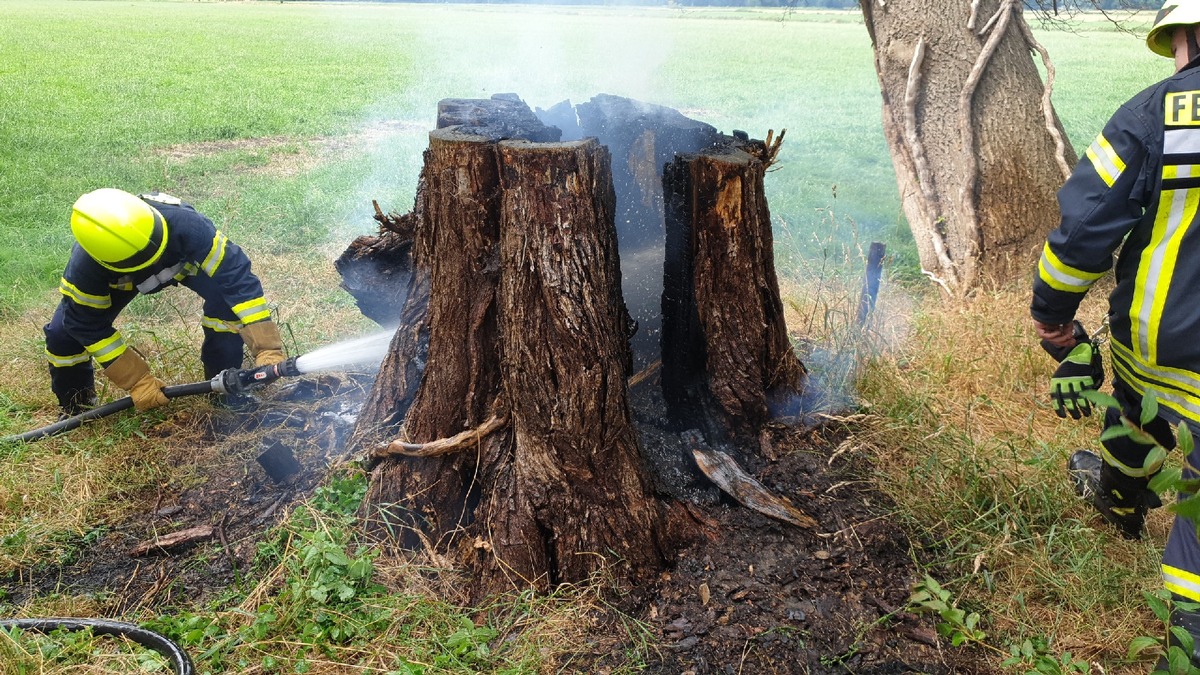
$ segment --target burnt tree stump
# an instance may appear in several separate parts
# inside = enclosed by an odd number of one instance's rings
[[[681,429],[699,427],[719,438],[730,434],[751,439],[772,415],[794,413],[798,406],[806,371],[790,346],[774,265],[771,220],[763,188],[765,164],[759,157],[739,147],[729,146],[702,153],[677,157],[663,172],[667,230],[663,302],[663,391],[672,423]],[[761,148],[751,145],[747,148],[761,153]]]
[[[473,568],[475,598],[514,587],[543,589],[588,579],[600,568],[629,583],[654,578],[690,531],[686,514],[653,494],[664,451],[675,437],[677,461],[693,462],[691,452],[674,431],[700,425],[717,444],[752,438],[770,415],[797,400],[805,375],[788,342],[774,271],[770,221],[761,181],[768,155],[762,142],[729,137],[658,106],[628,105],[615,97],[595,101],[578,117],[593,128],[602,120],[608,137],[621,147],[622,172],[637,190],[614,188],[613,157],[600,139],[546,126],[516,96],[501,95],[486,100],[448,99],[439,103],[438,130],[431,131],[413,211],[402,218],[411,225],[411,273],[392,346],[357,423],[350,445],[371,457],[373,474],[364,510],[372,527],[407,546],[433,549]],[[626,262],[658,249],[646,267],[667,284],[652,304],[661,304],[662,339],[641,359],[662,358],[662,393],[640,378],[638,405],[660,410],[664,397],[675,428],[657,431],[653,463],[640,444],[657,412],[634,419],[629,384],[635,361]],[[633,221],[635,213],[646,239],[630,238],[634,249],[627,257],[619,220]],[[636,129],[621,131],[617,126],[632,115]],[[555,118],[571,121],[558,105]],[[673,158],[661,176],[663,158]]]
[[[402,418],[405,443],[420,444],[450,437],[496,416],[509,421],[503,428],[485,436],[467,450],[429,457],[385,457],[376,467],[367,501],[372,520],[411,546],[430,542],[476,567],[480,594],[516,586],[548,589],[561,582],[582,581],[602,567],[620,564],[619,579],[640,579],[655,574],[663,565],[658,503],[648,489],[627,399],[630,321],[622,300],[608,153],[593,139],[565,143],[499,140],[513,132],[511,123],[490,131],[474,118],[471,126],[453,125],[431,132],[415,212],[414,286],[404,307],[405,316],[354,433],[360,444],[379,438],[379,429]],[[452,106],[475,116],[488,102]],[[423,365],[415,388],[413,364]],[[552,132],[536,131],[527,135],[543,139]]]

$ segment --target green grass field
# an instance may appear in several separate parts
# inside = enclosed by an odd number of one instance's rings
[[[66,219],[73,197],[95,187],[155,188],[188,197],[235,238],[293,253],[371,229],[370,198],[400,211],[409,209],[425,136],[439,99],[515,91],[536,107],[610,92],[679,108],[727,132],[740,127],[761,138],[769,128],[790,130],[779,169],[768,180],[774,216],[788,225],[782,244],[809,253],[811,240],[884,238],[903,248],[906,235],[880,127],[879,99],[867,34],[854,14],[807,13],[483,7],[297,3],[73,2],[2,0],[5,22],[0,28],[0,226],[0,291],[6,313],[25,309],[55,284],[69,241]],[[1140,51],[1130,36],[1094,28],[1077,34],[1046,34],[1043,38],[1058,60],[1059,109],[1074,144],[1086,144],[1116,105],[1167,67]],[[1124,55],[1108,63],[1098,56],[1116,52]]]
[[[838,308],[856,299],[860,244],[882,238],[894,256],[893,277],[919,278],[880,124],[880,96],[862,18],[851,12],[581,8],[324,3],[0,0],[0,363],[0,435],[39,426],[55,415],[45,380],[39,330],[57,301],[57,281],[70,245],[68,210],[78,194],[102,186],[170,192],[191,201],[250,251],[291,332],[291,346],[303,350],[369,329],[337,282],[331,263],[354,235],[374,231],[371,200],[400,213],[411,209],[423,149],[440,99],[516,92],[534,107],[610,93],[675,107],[728,133],[737,127],[761,139],[769,129],[788,129],[779,168],[768,175],[767,191],[777,226],[777,256],[798,332],[818,338],[836,335]],[[1037,653],[1085,653],[1112,673],[1145,671],[1123,659],[1129,640],[1157,628],[1140,594],[1157,586],[1155,559],[1168,522],[1156,513],[1148,542],[1130,543],[1087,525],[1060,473],[1065,450],[1094,444],[1095,429],[1054,419],[1042,394],[1049,367],[1027,328],[1025,281],[948,308],[900,284],[885,285],[877,354],[857,382],[867,419],[857,447],[872,454],[901,517],[932,542],[948,588],[969,608],[982,613],[993,650],[1030,641]],[[129,511],[129,495],[188,479],[165,440],[118,424],[0,454],[0,573],[73,554],[80,542]],[[1171,71],[1133,36],[1089,20],[1070,31],[1036,31],[1057,65],[1056,106],[1074,147],[1085,148],[1120,102]],[[526,598],[498,613],[498,630],[516,635],[503,656],[442,662],[441,672],[534,672],[540,655],[574,639],[579,606]],[[246,662],[271,673],[262,655],[306,629],[304,603],[272,600],[294,622],[266,628],[251,618],[256,590],[206,625],[200,616],[177,615],[174,631],[200,630],[221,648],[203,664],[214,672],[242,672]],[[170,356],[196,347],[185,299],[155,297],[130,310],[133,334],[152,345],[154,366],[171,382],[198,380],[198,365]],[[416,589],[361,612],[405,613],[414,634],[381,638],[377,649],[445,656],[458,648],[438,640],[470,622],[464,609],[420,602]],[[300,575],[297,542],[316,531],[338,532],[340,515],[316,510],[284,527],[276,549],[278,576]],[[86,611],[89,599],[45,597],[24,612]],[[0,674],[6,657],[43,664],[0,640]],[[1084,309],[1092,325],[1103,311],[1096,297]],[[848,286],[816,278],[813,271],[852,279]],[[468,631],[458,646],[491,639]]]

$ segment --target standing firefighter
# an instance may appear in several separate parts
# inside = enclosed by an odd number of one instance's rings
[[[269,312],[260,281],[251,271],[251,263],[243,251],[216,229],[212,222],[189,205],[170,195],[155,193],[136,196],[117,189],[103,188],[83,195],[74,203],[70,226],[76,241],[60,283],[61,301],[45,331],[51,386],[65,414],[74,416],[95,402],[93,358],[112,382],[129,393],[140,411],[165,404],[164,383],[152,374],[144,360],[112,325],[119,312],[138,294],[149,294],[180,283],[203,298],[201,362],[209,379],[224,369],[243,365],[243,345],[248,346],[257,367],[284,361],[281,336]]]
[[[1177,73],[1134,96],[1115,113],[1059,193],[1062,220],[1059,228],[1050,233],[1040,260],[1031,309],[1034,326],[1047,349],[1064,357],[1051,382],[1056,412],[1078,418],[1092,411],[1080,392],[1100,386],[1103,376],[1099,352],[1073,319],[1084,294],[1109,268],[1117,248],[1116,285],[1110,298],[1111,350],[1114,395],[1122,408],[1105,410],[1104,428],[1120,425],[1122,415],[1138,423],[1144,396],[1151,393],[1158,401],[1158,415],[1142,427],[1158,444],[1144,444],[1128,436],[1103,439],[1101,457],[1085,451],[1075,453],[1070,465],[1080,493],[1127,538],[1141,537],[1147,510],[1159,504],[1147,485],[1174,444],[1172,425],[1185,420],[1192,429],[1200,429],[1200,230],[1197,214],[1200,201],[1200,0],[1169,0],[1158,14],[1146,42],[1155,54],[1174,58]],[[1200,550],[1194,522],[1176,517],[1161,561],[1165,587],[1182,599],[1200,603]],[[1179,611],[1172,620],[1200,638],[1200,614]],[[1189,467],[1200,466],[1195,452],[1188,460]],[[1200,648],[1192,658],[1200,665]]]

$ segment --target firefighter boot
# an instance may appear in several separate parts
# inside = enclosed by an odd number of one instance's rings
[[[1190,661],[1191,667],[1200,667],[1200,611],[1194,610],[1185,610],[1173,605],[1170,615],[1170,626],[1175,627],[1180,627],[1193,637],[1193,645]],[[1166,655],[1160,657],[1158,664],[1154,667],[1156,671],[1177,672],[1171,670]],[[1173,631],[1168,631],[1168,645],[1183,648]],[[1182,598],[1173,595],[1173,601],[1178,602]]]
[[[1131,539],[1141,539],[1147,510],[1163,505],[1155,493],[1148,489],[1149,478],[1130,477],[1104,462],[1101,457],[1087,450],[1079,450],[1072,455],[1067,466],[1077,495],[1089,501],[1097,511],[1125,537]]]

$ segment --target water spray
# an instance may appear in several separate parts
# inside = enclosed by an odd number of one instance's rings
[[[277,364],[247,369],[226,369],[207,381],[164,387],[162,391],[168,399],[201,394],[242,394],[266,385],[281,378],[343,368],[349,366],[378,366],[387,352],[391,338],[391,331],[380,333],[327,346],[301,356],[290,358]],[[0,437],[0,442],[31,442],[78,428],[86,421],[103,417],[134,407],[133,399],[127,396],[47,426],[16,435]]]
[[[354,365],[362,366],[369,365],[377,367],[387,354],[394,331],[388,330],[368,336],[347,341],[324,347],[305,354],[296,358],[296,368],[300,374],[336,369]]]

